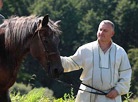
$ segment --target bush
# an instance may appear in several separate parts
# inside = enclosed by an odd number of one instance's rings
[[[136,49],[131,49],[128,51],[128,55],[132,68],[132,72],[133,70],[132,75],[131,87],[130,91],[133,93],[132,97],[134,98],[138,97],[138,76],[137,78],[138,72],[138,48],[134,48]]]
[[[9,94],[11,95],[11,98],[12,102],[74,102],[74,99],[73,94],[71,91],[71,95],[66,93],[63,98],[61,98],[57,99],[53,97],[53,91],[52,91],[47,88],[35,88],[32,90],[27,94],[21,95],[19,91],[17,94],[13,93]],[[74,89],[70,90],[73,91],[73,90]]]
[[[51,90],[42,88],[34,88],[33,90],[29,92],[25,97],[24,95],[24,100],[23,98],[22,102],[39,102],[37,101],[42,102],[44,100],[52,100],[52,96],[53,94]]]
[[[10,88],[10,92],[14,94],[16,94],[18,91],[21,95],[26,94],[30,91],[32,90],[32,86],[28,84],[29,85],[26,85],[22,83],[18,83],[14,82],[16,83]]]

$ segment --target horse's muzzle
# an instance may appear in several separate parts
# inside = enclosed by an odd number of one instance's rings
[[[52,72],[52,77],[55,78],[59,78],[60,75],[63,74],[63,68],[62,67],[60,68],[54,68]]]

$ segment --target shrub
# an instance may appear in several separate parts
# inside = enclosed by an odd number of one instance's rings
[[[65,93],[63,98],[61,98],[57,99],[53,97],[53,91],[52,91],[47,88],[35,88],[32,90],[27,94],[21,95],[19,91],[17,94],[13,93],[11,93],[11,98],[12,102],[74,102],[74,101],[73,92],[72,94],[73,90],[72,88],[71,92],[72,90],[71,94],[69,94]]]
[[[32,88],[29,84],[27,85],[20,83],[16,83],[10,88],[10,92],[16,94],[18,91],[21,95],[26,94],[30,91],[32,90]]]

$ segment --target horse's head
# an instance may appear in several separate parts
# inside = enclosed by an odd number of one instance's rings
[[[43,19],[39,21],[39,25],[37,29],[38,30],[36,30],[31,42],[30,49],[32,56],[38,59],[46,71],[47,71],[48,75],[52,76],[53,77],[57,77],[61,74],[63,73],[63,68],[61,63],[60,56],[58,48],[59,40],[59,34],[56,34],[60,32],[57,28],[58,28],[57,23],[50,20],[49,19],[47,14]]]

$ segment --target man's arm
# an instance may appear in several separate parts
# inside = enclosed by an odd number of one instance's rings
[[[106,96],[109,98],[114,99],[116,96],[121,95],[127,94],[129,92],[131,79],[132,70],[130,65],[128,57],[125,51],[121,54],[123,54],[122,58],[120,59],[122,59],[120,67],[118,71],[119,75],[119,77],[118,81],[115,86],[114,89],[109,92]]]
[[[115,87],[115,88],[121,96],[122,95],[123,95],[128,93],[130,88],[131,79],[132,73],[132,71],[128,57],[126,52],[124,50],[122,59],[121,64],[119,70],[119,78],[117,83]]]

